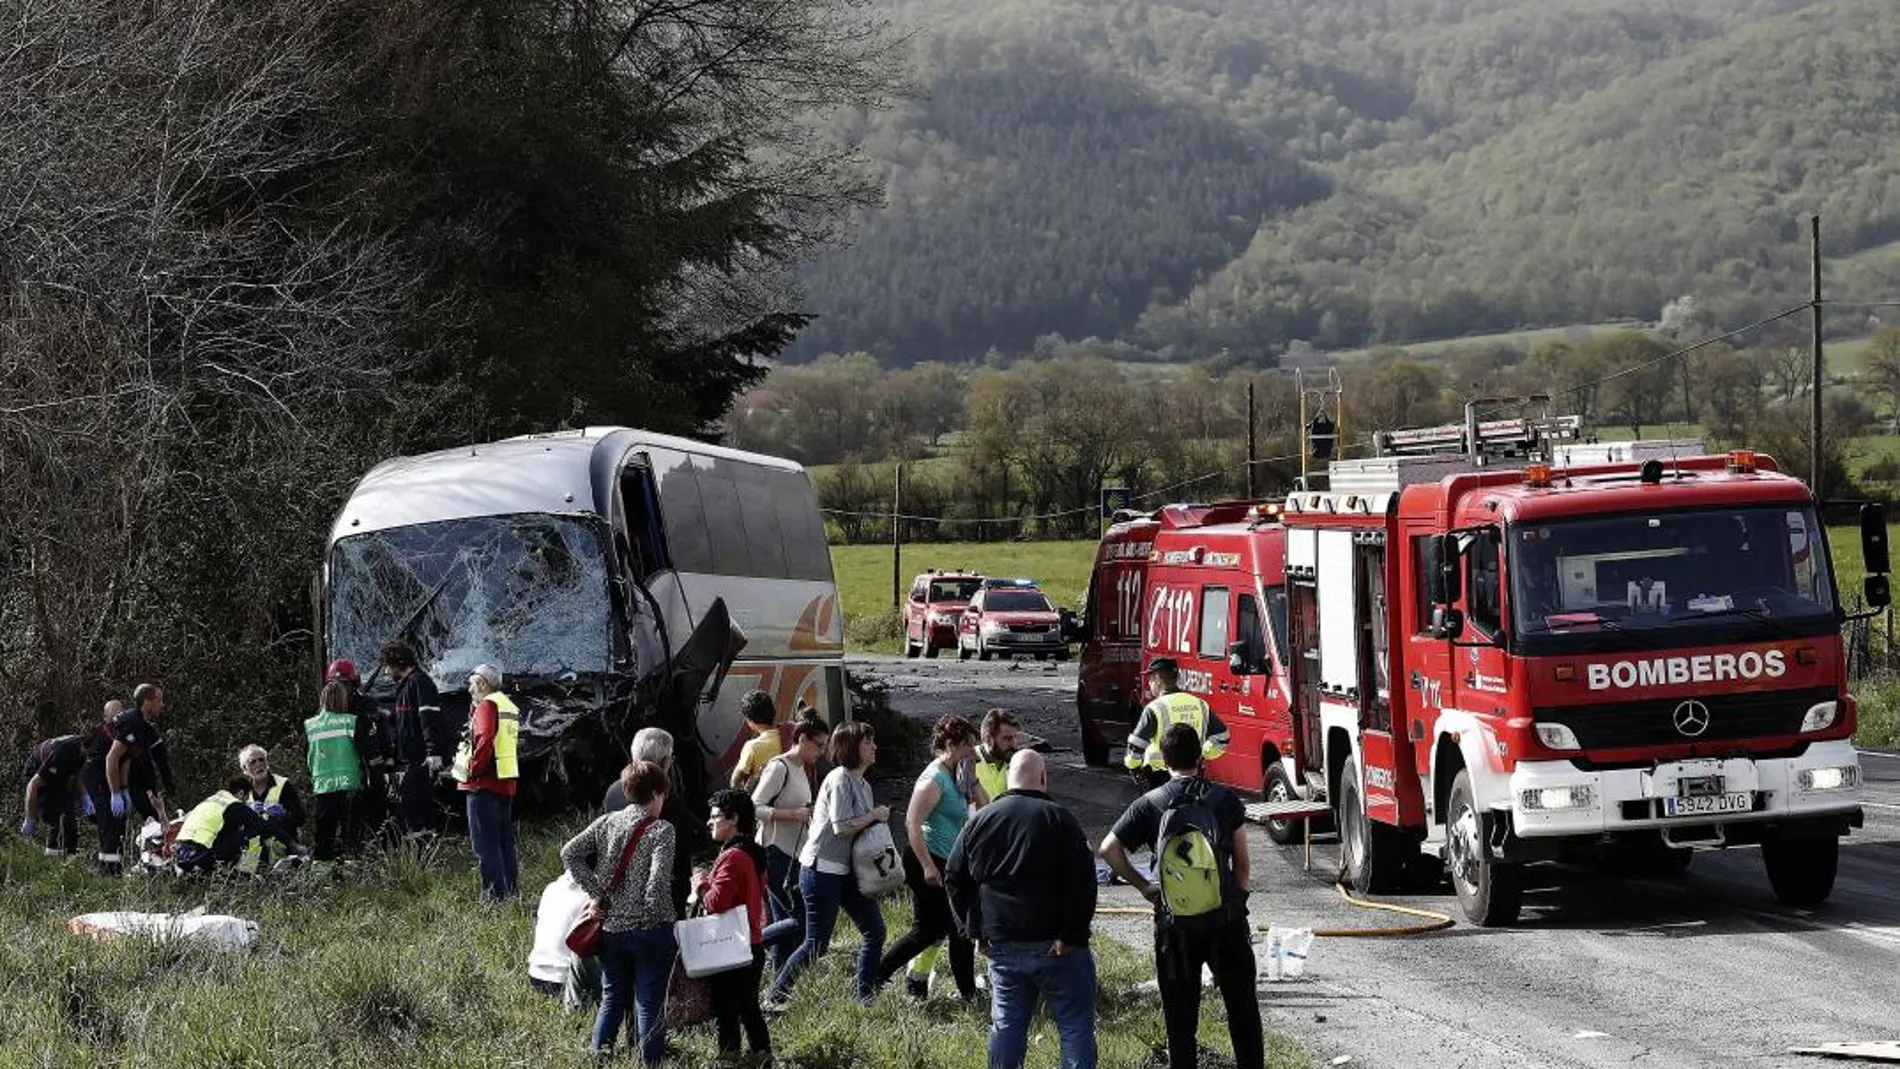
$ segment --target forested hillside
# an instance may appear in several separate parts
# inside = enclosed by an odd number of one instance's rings
[[[1716,323],[1752,317],[1806,296],[1805,213],[1823,213],[1838,296],[1889,296],[1900,290],[1900,257],[1848,255],[1900,237],[1899,6],[1885,0],[966,0],[956,4],[899,3],[899,22],[914,29],[919,99],[852,131],[885,171],[888,205],[860,220],[852,246],[823,258],[802,276],[816,320],[787,355],[867,349],[888,365],[1026,352],[1044,335],[1111,340],[1163,359],[1195,359],[1226,348],[1243,360],[1269,362],[1294,339],[1327,348],[1425,339],[1483,330],[1655,315],[1666,300],[1690,292]]]

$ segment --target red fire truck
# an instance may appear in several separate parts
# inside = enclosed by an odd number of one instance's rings
[[[1078,706],[1085,761],[1106,764],[1111,746],[1123,745],[1146,699],[1142,691],[1146,665],[1155,657],[1167,655],[1179,663],[1181,688],[1204,698],[1231,731],[1229,750],[1209,767],[1211,778],[1283,801],[1294,799],[1291,726],[1287,708],[1286,590],[1283,577],[1284,531],[1278,521],[1279,506],[1248,501],[1204,505],[1172,505],[1149,515],[1120,513],[1102,540],[1084,607]],[[1287,841],[1294,830],[1281,821],[1267,825],[1275,840]]]
[[[1329,798],[1339,826],[1345,872],[1360,891],[1390,891],[1420,852],[1443,859],[1464,915],[1478,925],[1511,924],[1519,913],[1525,863],[1613,854],[1670,869],[1688,864],[1691,849],[1759,844],[1773,891],[1788,904],[1817,904],[1832,892],[1840,838],[1862,822],[1839,602],[1817,505],[1806,486],[1754,453],[1636,458],[1596,464],[1577,446],[1563,470],[1535,460],[1576,426],[1573,417],[1476,423],[1468,410],[1465,424],[1383,436],[1386,456],[1332,463],[1326,492],[1294,492],[1283,506],[1293,777],[1305,798]],[[1870,504],[1861,513],[1869,605],[1887,603],[1884,512]]]

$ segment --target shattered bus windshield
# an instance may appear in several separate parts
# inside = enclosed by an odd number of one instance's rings
[[[1514,632],[1529,652],[1577,652],[1625,646],[1739,641],[1826,633],[1836,625],[1824,534],[1811,507],[1753,506],[1516,524],[1509,536],[1508,568]]]
[[[405,636],[416,649],[421,665],[438,681],[460,680],[483,661],[498,665],[507,677],[607,671],[612,665],[612,622],[608,576],[600,535],[590,520],[544,515],[477,517],[387,529],[345,538],[334,544],[330,565],[331,650],[364,665],[374,664],[381,644]]]

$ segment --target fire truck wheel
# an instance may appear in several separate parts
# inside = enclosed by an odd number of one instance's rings
[[[982,640],[979,638],[976,652],[976,656],[979,661],[986,662],[991,660],[991,653],[986,647]]]
[[[1399,829],[1371,819],[1366,811],[1355,760],[1349,759],[1341,770],[1339,800],[1336,817],[1340,831],[1343,875],[1359,893],[1382,894],[1397,891],[1409,856],[1415,850]]]
[[[923,644],[922,655],[928,659],[936,659],[942,649],[927,639]]]
[[[1296,795],[1280,761],[1275,760],[1267,767],[1264,778],[1264,799],[1269,802],[1283,802],[1296,800]],[[1265,822],[1267,836],[1276,844],[1287,845],[1297,841],[1295,822],[1287,820]]]
[[[1815,906],[1825,901],[1831,893],[1837,873],[1839,839],[1830,835],[1818,838],[1764,839],[1761,850],[1768,876],[1776,896],[1782,903],[1793,906]]]
[[[961,661],[966,661],[970,659],[971,655],[971,650],[963,645],[959,639],[958,652],[958,659]]]
[[[904,656],[907,658],[916,658],[919,653],[917,644],[910,640],[907,634],[904,644]]]
[[[1065,662],[1069,660],[1070,654],[1066,648],[1054,653],[1053,657],[1056,662]]]
[[[1461,910],[1470,923],[1483,927],[1507,926],[1515,922],[1520,911],[1522,892],[1521,865],[1489,857],[1483,841],[1482,821],[1476,805],[1469,772],[1461,769],[1453,783],[1448,806],[1449,821],[1446,831],[1446,863]]]
[[[1086,765],[1093,767],[1103,767],[1109,764],[1109,745],[1100,740],[1092,726],[1087,722],[1087,718],[1079,714],[1081,731],[1081,751]]]

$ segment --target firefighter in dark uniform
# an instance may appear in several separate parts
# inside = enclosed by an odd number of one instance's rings
[[[80,787],[79,775],[86,758],[86,735],[70,734],[41,741],[30,749],[23,772],[25,795],[25,818],[20,829],[22,837],[32,840],[42,823],[45,827],[44,853],[74,855],[78,846],[78,809],[83,806],[86,817],[92,816],[91,799]]]
[[[416,654],[407,643],[397,641],[386,644],[379,653],[383,664],[398,681],[394,715],[394,739],[401,768],[398,780],[398,820],[405,839],[417,839],[438,833],[442,819],[435,793],[436,781],[449,770],[455,741],[451,736],[436,686],[429,674],[418,666]]]
[[[134,811],[164,824],[170,819],[164,800],[173,788],[173,778],[163,740],[153,722],[162,716],[165,708],[163,687],[154,683],[141,683],[133,692],[131,708],[122,712],[105,727],[80,774],[92,804],[99,835],[98,863],[103,874],[121,874],[126,820]]]

